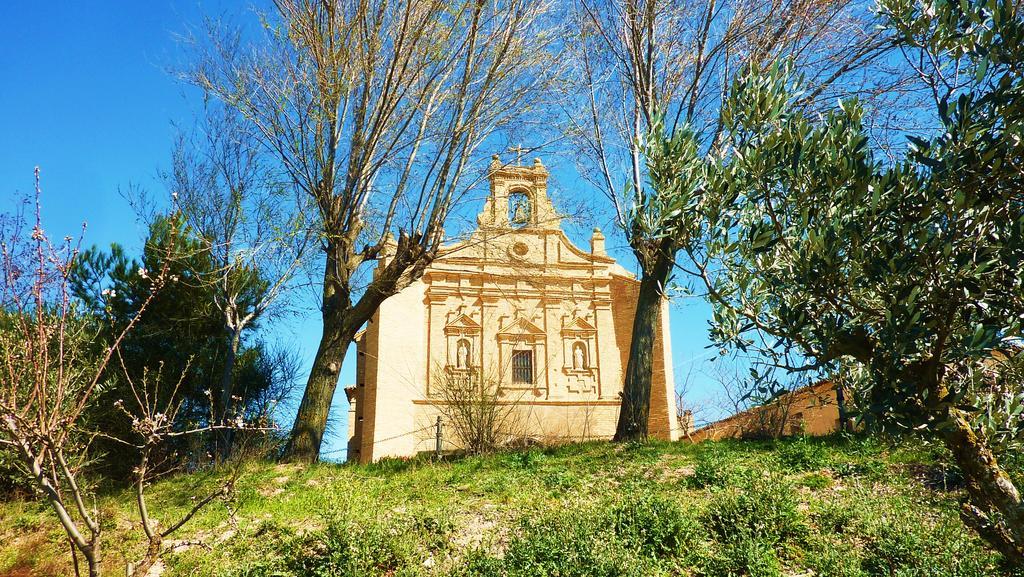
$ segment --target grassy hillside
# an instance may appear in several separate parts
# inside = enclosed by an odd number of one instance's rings
[[[167,557],[164,575],[213,576],[441,575],[464,576],[820,575],[978,576],[1003,575],[997,560],[957,519],[958,475],[936,464],[939,449],[909,441],[895,444],[871,438],[837,438],[777,442],[661,443],[626,447],[595,443],[458,460],[437,465],[421,460],[386,462],[371,466],[320,465],[312,468],[267,464],[249,464],[230,508],[220,503],[205,510],[176,538],[185,542]],[[41,503],[17,502],[0,504],[0,575],[68,575],[66,542]],[[142,545],[132,531],[132,496],[127,492],[104,496],[99,503],[105,512],[107,575],[124,575],[124,557],[136,555]],[[170,519],[188,508],[191,497],[216,484],[216,473],[177,476],[153,487],[151,510]]]

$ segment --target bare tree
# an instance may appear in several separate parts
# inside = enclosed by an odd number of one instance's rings
[[[182,527],[200,511],[218,499],[229,500],[244,463],[241,459],[236,461],[225,480],[215,489],[201,496],[196,496],[190,509],[178,519],[163,526],[150,513],[145,493],[146,486],[175,469],[162,468],[160,460],[160,448],[173,438],[226,430],[243,430],[247,428],[260,431],[267,431],[264,427],[248,426],[240,416],[234,422],[217,425],[211,424],[183,429],[176,427],[177,414],[182,405],[176,394],[184,378],[184,373],[176,382],[168,400],[164,400],[159,389],[162,378],[148,379],[146,374],[140,383],[129,381],[134,398],[126,404],[123,400],[117,402],[117,406],[132,422],[133,431],[137,438],[131,441],[122,441],[135,447],[139,453],[139,460],[134,470],[135,497],[140,524],[146,539],[145,552],[139,561],[129,564],[129,576],[145,576],[165,551],[164,540]],[[214,405],[214,398],[211,392],[208,396],[212,413]]]
[[[688,365],[687,370],[677,382],[674,390],[677,420],[676,426],[683,435],[687,437],[692,433],[696,423],[702,420],[707,408],[705,401],[696,399],[694,390],[696,367],[692,359]]]
[[[688,133],[678,144],[713,149],[721,127],[718,113],[722,97],[737,71],[747,64],[789,57],[811,76],[813,89],[806,95],[808,105],[841,93],[881,94],[903,80],[887,74],[865,74],[866,66],[892,45],[868,25],[872,17],[869,1],[857,0],[823,3],[812,0],[712,0],[705,2],[661,0],[576,0],[574,13],[579,35],[569,44],[575,66],[566,130],[578,153],[581,175],[611,200],[616,220],[638,262],[641,278],[616,440],[646,439],[649,410],[654,336],[666,288],[672,278],[676,254],[685,240],[676,223],[680,215],[691,208],[684,203],[688,192],[673,187],[699,186],[697,182],[680,182],[667,177],[680,171],[673,166],[652,167],[649,135]]]
[[[30,231],[20,215],[0,218],[0,383],[0,444],[11,449],[17,456],[17,463],[52,509],[68,538],[76,575],[80,574],[80,555],[91,577],[100,575],[102,526],[96,506],[89,504],[88,464],[90,441],[102,432],[87,430],[82,416],[109,375],[108,369],[127,333],[132,330],[159,288],[168,280],[166,268],[151,278],[152,292],[124,328],[105,343],[96,320],[78,310],[70,296],[69,280],[80,246],[69,236],[60,245],[52,245],[43,229],[40,213],[39,172],[36,168],[35,218]],[[134,388],[141,412],[130,412],[134,429],[141,434],[138,442],[124,441],[138,447],[142,456],[139,477],[140,518],[149,532],[153,525],[144,504],[143,490],[147,472],[147,457],[168,437],[209,431],[209,426],[193,431],[172,431],[174,403],[158,404],[156,398]],[[215,495],[200,500],[192,512],[160,533],[161,538],[178,529],[201,508],[226,491],[220,488]],[[145,558],[155,560],[160,544]]]
[[[368,2],[277,0],[275,14],[264,16],[269,32],[264,45],[246,51],[238,36],[214,25],[191,80],[240,113],[252,125],[285,174],[317,207],[316,236],[324,255],[321,302],[323,332],[284,458],[309,462],[316,460],[345,354],[356,332],[370,319],[382,301],[416,280],[438,252],[446,219],[458,199],[483,176],[488,155],[482,149],[493,146],[519,126],[515,121],[537,104],[551,79],[549,47],[555,37],[545,24],[551,6],[546,1],[510,0]],[[371,277],[364,265],[380,262]]]
[[[444,367],[438,367],[435,373],[442,376],[432,387],[433,404],[443,417],[443,422],[453,430],[455,439],[461,449],[471,454],[477,454],[490,452],[522,436],[523,430],[521,420],[519,398],[503,393],[500,384],[500,375],[495,371],[488,372],[475,368],[460,370],[448,370]]]
[[[214,304],[223,319],[226,355],[213,413],[216,420],[223,422],[232,416],[233,380],[236,362],[245,331],[259,319],[267,321],[286,309],[283,294],[296,287],[294,280],[304,264],[310,235],[304,219],[304,196],[289,182],[277,182],[267,163],[256,135],[235,110],[214,102],[208,102],[195,134],[180,136],[174,149],[172,168],[164,177],[173,192],[176,206],[193,236],[212,262],[213,268],[193,271],[189,281],[206,284],[213,288]],[[226,429],[220,440],[218,450],[222,458],[230,452],[231,430]],[[181,262],[190,263],[193,259],[183,258]]]

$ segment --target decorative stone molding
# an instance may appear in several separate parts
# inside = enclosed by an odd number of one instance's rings
[[[461,312],[462,306],[460,310],[449,314],[450,320],[443,329],[446,343],[446,368],[450,374],[459,373],[469,374],[480,369],[479,355],[481,343],[481,326],[467,314]]]
[[[561,219],[547,195],[547,181],[549,174],[540,159],[535,159],[533,166],[512,166],[503,164],[496,154],[489,166],[491,191],[477,219],[478,224],[481,230],[494,229],[506,230],[515,228],[549,230],[560,230]],[[528,221],[521,226],[514,226],[509,217],[509,196],[516,193],[525,194],[529,201]]]
[[[563,317],[563,325],[561,330],[563,358],[562,372],[567,376],[567,392],[571,394],[586,394],[598,392],[597,377],[599,355],[597,353],[597,328],[586,318],[574,315]]]
[[[502,391],[510,392],[519,391],[532,391],[535,396],[547,395],[546,368],[546,333],[533,322],[517,313],[510,321],[505,317],[499,318],[499,330],[496,336],[498,343],[498,360],[500,368],[500,387]],[[533,361],[533,383],[514,383],[512,376],[512,358],[515,351],[531,351]]]

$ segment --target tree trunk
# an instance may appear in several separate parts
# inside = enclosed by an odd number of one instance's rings
[[[1019,492],[1009,477],[999,466],[994,455],[977,436],[961,411],[951,408],[949,427],[941,431],[946,445],[952,453],[955,461],[961,470],[967,485],[968,500],[962,504],[960,514],[965,524],[975,530],[985,541],[1002,554],[1007,563],[1016,568],[1024,568],[1024,509]]]
[[[339,318],[328,318],[341,316],[341,313],[324,309],[323,333],[304,392],[283,457],[283,461],[314,463],[319,459],[320,447],[326,427],[330,409],[347,349],[354,336],[350,331],[344,329],[345,323]]]
[[[227,331],[228,341],[225,363],[221,377],[221,388],[219,413],[215,418],[223,424],[227,421],[233,393],[233,372],[237,357],[237,353],[240,346],[240,331],[228,327]],[[221,461],[229,458],[233,439],[233,429],[223,429],[218,436],[218,455]]]
[[[839,432],[848,432],[849,428],[848,418],[848,413],[846,405],[844,387],[840,384],[834,383],[836,394],[839,423]]]
[[[150,570],[156,563],[160,556],[160,551],[162,544],[162,540],[161,535],[157,534],[149,540],[146,552],[142,560],[135,564],[130,565],[128,573],[132,577],[145,577]]]
[[[100,567],[99,544],[98,536],[90,543],[90,549],[81,551],[87,560],[89,577],[100,577],[101,572]]]
[[[392,264],[375,272],[373,280],[356,303],[351,304],[348,280],[357,267],[344,242],[328,240],[325,250],[327,257],[324,275],[324,293],[322,309],[323,332],[307,383],[282,460],[287,461],[313,463],[317,461],[339,375],[348,349],[359,329],[370,320],[386,298],[396,293],[399,279],[403,273],[409,273],[408,261],[400,261],[402,254],[392,255]],[[407,266],[394,266],[394,262],[405,262]],[[399,247],[404,243],[400,237]]]
[[[663,289],[671,270],[672,260],[660,255],[650,271],[644,271],[640,284],[631,337],[630,348],[622,394],[622,401],[614,441],[621,442],[646,440],[648,433],[655,339],[660,321],[660,313],[663,295]]]

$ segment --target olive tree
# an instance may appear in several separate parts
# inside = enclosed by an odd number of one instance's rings
[[[672,175],[652,164],[671,161],[652,159],[647,133],[692,131],[692,138],[677,140],[676,145],[690,147],[690,155],[713,146],[721,130],[719,111],[726,88],[744,65],[788,57],[813,74],[809,102],[862,91],[881,98],[905,78],[879,69],[880,56],[891,48],[890,36],[869,26],[873,19],[870,1],[848,0],[824,3],[813,0],[713,0],[702,2],[664,0],[575,0],[572,13],[577,34],[569,48],[574,73],[567,76],[571,95],[565,129],[582,177],[612,202],[614,219],[639,267],[640,286],[616,434],[616,440],[646,439],[653,363],[653,344],[661,305],[673,276],[675,256],[682,246],[679,234],[682,212],[676,187],[690,184],[672,182]]]
[[[705,157],[694,152],[686,133],[655,139],[649,148],[674,179],[687,182],[678,201],[690,209],[679,232],[684,246],[679,266],[699,279],[715,309],[711,337],[722,345],[762,353],[765,364],[807,374],[845,369],[860,378],[851,379],[861,420],[867,426],[919,431],[942,440],[967,483],[961,518],[1015,566],[1024,565],[1024,505],[1015,484],[999,464],[1000,451],[1018,445],[1022,434],[1019,340],[1024,316],[1024,98],[1024,22],[1013,1],[979,0],[958,3],[884,0],[879,8],[904,51],[925,50],[945,60],[937,69],[958,71],[968,84],[938,82],[936,113],[944,129],[932,138],[911,137],[912,148],[896,162],[881,159],[863,127],[863,108],[852,100],[825,114],[812,114],[801,104],[803,81],[787,64],[752,69],[736,81],[722,110],[723,135],[720,147]]]

